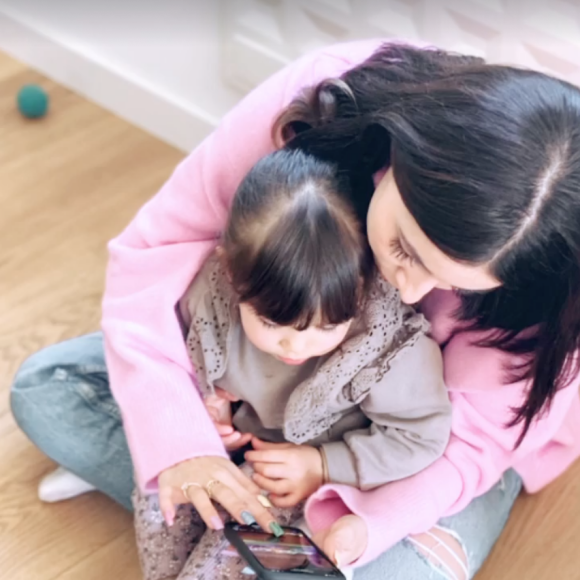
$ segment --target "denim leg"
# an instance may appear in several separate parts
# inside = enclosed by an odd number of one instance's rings
[[[111,393],[105,361],[102,334],[98,332],[50,346],[34,354],[25,361],[16,374],[11,391],[11,402],[12,412],[19,426],[37,447],[56,462],[90,483],[128,509],[132,510],[131,495],[133,488],[133,468],[119,409]]]
[[[521,478],[512,469],[505,473],[500,482],[493,487],[486,493],[472,501],[464,510],[452,516],[441,519],[437,526],[448,532],[456,538],[464,548],[468,560],[469,578],[473,577],[488,556],[493,546],[499,537],[507,521],[513,505],[522,487]],[[374,561],[355,571],[354,580],[421,580],[432,579],[442,580],[447,577],[440,569],[436,569],[409,541],[403,540],[387,551]]]

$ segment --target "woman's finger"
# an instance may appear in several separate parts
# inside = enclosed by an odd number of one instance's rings
[[[256,484],[262,489],[270,493],[281,496],[285,495],[291,492],[293,487],[291,481],[285,479],[281,479],[275,480],[264,477],[256,472],[253,477]]]
[[[261,493],[260,489],[249,476],[248,476],[240,469],[235,465],[234,468],[228,472],[228,476],[232,478],[240,486],[239,490],[241,495],[254,497]]]
[[[216,386],[215,391],[215,395],[220,398],[232,402],[236,402],[240,400],[240,398]]]
[[[232,517],[242,524],[250,525],[256,522],[255,518],[244,501],[228,486],[222,483],[214,485],[211,490],[213,500],[217,502],[230,513]]]
[[[191,486],[187,488],[186,496],[190,501],[206,524],[211,529],[218,530],[223,529],[224,525],[216,509],[207,493],[203,488],[196,486]]]
[[[215,423],[216,430],[221,437],[229,436],[234,435],[236,439],[242,435],[238,432],[234,430],[236,429],[231,425],[220,423]]]
[[[253,466],[255,472],[267,478],[272,479],[289,479],[292,475],[290,467],[288,465],[279,463],[254,463]]]
[[[222,442],[224,446],[233,445],[237,443],[239,441],[240,437],[239,433],[236,432],[228,435],[223,435],[221,436]]]
[[[232,393],[229,393],[218,387],[216,387],[215,390],[215,394],[222,399],[227,399],[225,400],[232,402],[230,403],[235,403],[239,401],[241,397],[236,397],[236,395],[232,395]]]
[[[241,484],[235,479],[231,473],[225,474],[221,480],[226,485],[215,485],[216,493],[212,493],[217,501],[234,517],[239,521],[243,523],[249,524],[257,522],[263,530],[268,531],[277,535],[282,535],[282,530],[270,511],[264,507],[259,498],[263,497],[261,491],[255,483],[251,481],[240,471],[240,473],[244,478],[244,483],[249,482],[252,492],[249,492],[247,487]]]
[[[224,446],[228,451],[232,451],[237,449],[240,447],[239,440],[239,435],[238,437],[236,433],[225,437],[222,437],[222,442]]]
[[[218,421],[219,419],[219,411],[215,408],[211,406],[206,406],[206,408],[210,416],[214,422],[214,423]]]
[[[238,449],[244,447],[250,442],[252,438],[252,434],[246,433],[242,433],[240,438],[237,440],[236,444],[236,448]]]
[[[169,487],[159,488],[159,506],[162,513],[167,526],[171,527],[173,524],[175,516],[175,505],[173,501],[172,492],[172,488]]]
[[[242,440],[244,441],[244,445],[249,444],[251,441],[253,437],[254,436],[250,433],[242,433]]]
[[[240,449],[246,446],[250,439],[251,439],[251,435],[247,434],[240,434],[237,432],[230,436],[222,437],[222,441],[224,445],[228,451],[232,451]]]

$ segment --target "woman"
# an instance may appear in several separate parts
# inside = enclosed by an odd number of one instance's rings
[[[99,334],[53,346],[24,362],[12,390],[13,411],[21,427],[45,453],[127,507],[132,483],[127,438],[137,479],[142,488],[159,491],[167,522],[173,521],[175,504],[184,501],[181,486],[206,522],[216,517],[209,495],[235,516],[248,509],[265,529],[273,519],[255,498],[255,488],[226,457],[222,442],[197,393],[174,306],[213,247],[238,182],[257,159],[273,150],[272,127],[275,139],[339,163],[351,180],[360,213],[367,216],[369,241],[380,271],[408,303],[419,302],[432,323],[434,336],[444,349],[446,379],[454,409],[453,435],[444,457],[418,475],[366,493],[336,485],[322,487],[308,503],[307,518],[325,550],[341,563],[370,564],[356,571],[355,578],[426,578],[435,566],[448,578],[472,578],[500,533],[523,479],[528,491],[537,489],[561,473],[579,454],[580,431],[570,419],[580,413],[576,351],[580,318],[580,230],[580,92],[569,84],[529,71],[486,65],[479,59],[368,41],[331,47],[297,61],[264,83],[225,117],[218,129],[183,162],[159,194],[143,207],[134,221],[110,246],[111,257],[103,306],[106,364]],[[345,538],[343,523],[354,518],[360,534]],[[124,422],[108,388],[109,379]],[[296,101],[301,89],[317,86]],[[471,526],[483,511],[487,520]]]

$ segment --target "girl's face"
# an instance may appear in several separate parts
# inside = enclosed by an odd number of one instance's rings
[[[303,331],[299,331],[289,326],[278,326],[258,316],[254,309],[247,304],[242,303],[239,307],[242,326],[249,340],[260,350],[289,365],[299,365],[311,358],[321,356],[334,350],[343,342],[349,330],[352,321],[334,326],[317,326],[314,321],[312,325]]]
[[[410,304],[416,303],[432,290],[436,288],[449,290],[454,289],[470,291],[481,291],[490,290],[502,285],[489,271],[487,265],[467,265],[451,259],[434,245],[423,232],[404,204],[394,179],[392,169],[389,169],[381,180],[373,196],[367,218],[367,227],[369,243],[374,255],[376,263],[383,277],[400,291],[403,302]]]

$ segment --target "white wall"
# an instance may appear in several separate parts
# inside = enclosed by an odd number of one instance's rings
[[[258,71],[251,71],[252,64],[262,62],[268,54],[271,69],[283,61],[291,59],[314,47],[366,37],[401,38],[426,42],[446,49],[485,57],[490,62],[512,64],[529,67],[562,77],[580,85],[580,0],[220,0],[230,8],[224,14],[227,43],[233,45],[237,72],[232,70],[230,84],[247,88],[254,85]],[[244,79],[237,78],[243,69],[248,69]]]
[[[198,141],[241,96],[240,92],[225,85],[217,73],[221,66],[221,51],[220,4],[209,0],[35,0],[0,0],[0,48],[29,63],[57,80],[109,108],[185,150],[192,148]]]
[[[242,95],[281,66],[314,47],[365,37],[401,37],[425,41],[449,49],[485,56],[491,62],[511,63],[546,71],[580,85],[580,0],[0,0],[0,48],[182,149],[189,151]]]

